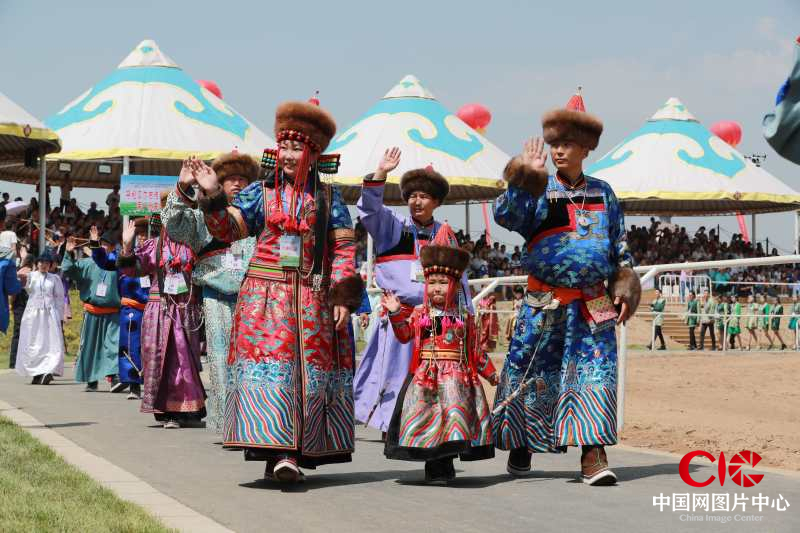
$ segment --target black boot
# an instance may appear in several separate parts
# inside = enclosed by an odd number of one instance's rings
[[[110,389],[110,393],[121,393],[128,389],[129,384],[119,381],[118,376],[116,375],[111,376]]]
[[[127,397],[128,400],[136,400],[141,399],[141,388],[140,384],[136,383],[130,383],[130,392]]]
[[[425,483],[432,485],[438,485],[443,486],[447,484],[448,480],[448,475],[446,465],[442,459],[434,459],[425,462]]]
[[[448,481],[452,481],[456,478],[456,474],[454,466],[454,457],[449,457],[443,460],[445,473]]]
[[[510,451],[507,463],[507,472],[513,476],[518,477],[523,477],[529,475],[531,472],[532,454],[526,447],[514,448]]]

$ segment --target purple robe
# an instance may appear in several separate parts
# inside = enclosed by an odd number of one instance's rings
[[[423,303],[424,283],[411,280],[412,271],[416,271],[420,245],[426,235],[431,238],[441,225],[437,222],[425,229],[418,229],[409,216],[401,216],[383,205],[384,182],[365,181],[357,205],[361,221],[375,243],[376,251],[375,275],[377,285],[382,289],[394,291],[403,304],[415,307]],[[374,331],[361,357],[354,379],[355,419],[384,432],[388,429],[398,394],[409,371],[412,349],[411,343],[403,344],[398,341],[384,313]],[[470,294],[465,275],[462,282],[465,294]],[[465,303],[472,313],[472,306],[469,298]]]
[[[141,350],[144,383],[143,385],[141,411],[154,414],[157,420],[180,417],[201,418],[205,416],[205,392],[200,375],[200,328],[202,317],[197,290],[189,284],[189,292],[177,295],[160,295],[158,283],[159,266],[156,260],[157,238],[147,240],[135,253],[139,272],[129,269],[121,270],[126,275],[134,276],[149,275],[151,282],[150,296],[144,312],[142,323]],[[177,251],[183,265],[191,256],[191,251],[184,245],[172,242],[164,235],[162,253],[163,258],[169,253],[169,243]]]

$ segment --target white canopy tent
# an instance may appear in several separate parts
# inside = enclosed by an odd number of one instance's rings
[[[30,155],[39,155],[60,151],[60,141],[58,135],[26,111],[0,92],[0,162],[24,162],[27,150]]]
[[[800,193],[755,164],[703,126],[677,98],[670,98],[643,127],[634,132],[587,169],[587,173],[598,177],[610,183],[621,202],[626,215],[692,216],[737,214],[752,214],[751,239],[756,240],[756,214],[797,210],[800,206]],[[799,240],[800,225],[795,215],[795,244]]]
[[[588,173],[609,182],[622,203],[626,214],[635,214],[685,216],[743,213],[762,213],[796,210],[800,205],[800,194],[762,168],[757,166],[702,125],[677,98],[670,98],[643,127],[634,132],[587,169]]]
[[[153,40],[144,40],[121,62],[116,70],[69,103],[60,111],[44,122],[62,138],[63,151],[56,156],[48,157],[48,182],[58,184],[66,173],[58,170],[58,161],[71,162],[70,177],[74,186],[108,188],[118,185],[121,174],[177,175],[182,160],[193,154],[207,160],[235,148],[260,159],[263,149],[274,145],[274,140],[262,132],[225,102],[201,86],[160,50]],[[0,168],[0,179],[33,184],[37,177],[23,166]]]
[[[402,174],[408,170],[431,165],[449,181],[451,189],[447,204],[494,199],[503,190],[502,171],[510,157],[443,106],[413,75],[407,75],[383,97],[353,124],[342,131],[331,143],[327,152],[341,154],[341,165],[335,181],[340,185],[345,200],[352,204],[359,198],[363,176],[374,171],[386,148],[397,146],[402,150],[401,164],[389,175],[385,198],[386,204],[403,204],[398,186]]]
[[[466,230],[469,231],[469,202],[494,199],[503,189],[502,172],[510,157],[443,106],[413,75],[407,75],[359,119],[335,137],[328,148],[328,152],[341,154],[341,165],[335,179],[347,203],[352,204],[359,199],[363,177],[374,171],[387,148],[398,146],[402,152],[400,165],[388,176],[384,196],[385,204],[403,205],[399,187],[401,177],[406,171],[431,165],[449,181],[450,191],[446,204],[466,203]],[[368,235],[368,286],[372,286],[373,243]]]
[[[37,166],[40,168],[39,176],[40,184],[40,205],[44,205],[46,163],[43,156],[60,150],[61,144],[58,135],[47,127],[41,122],[0,92],[0,173],[4,169],[12,166],[29,168],[35,179]],[[43,251],[45,242],[45,231],[39,231],[39,252]],[[40,228],[44,228],[46,217],[45,209],[40,209]]]

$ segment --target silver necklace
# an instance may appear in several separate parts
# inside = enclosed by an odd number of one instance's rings
[[[582,187],[577,189],[570,187],[568,192],[566,184],[561,183],[562,189],[570,202],[573,206],[575,208],[577,224],[583,229],[587,228],[591,225],[591,221],[587,215],[585,209],[585,205],[587,189],[587,183],[584,177],[584,182]],[[582,191],[583,191],[581,207],[579,207],[572,198],[572,195]]]

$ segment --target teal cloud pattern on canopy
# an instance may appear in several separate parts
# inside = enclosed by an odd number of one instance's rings
[[[87,94],[77,102],[64,110],[46,119],[45,123],[50,128],[57,131],[71,125],[93,119],[107,112],[114,104],[112,99],[103,101],[92,110],[86,110],[86,104],[98,95],[119,83],[156,83],[172,85],[194,97],[202,106],[201,111],[194,111],[178,99],[174,103],[175,110],[188,118],[226,131],[243,139],[250,127],[244,118],[226,107],[227,112],[221,111],[207,100],[198,84],[180,69],[160,67],[135,67],[133,68],[121,68],[91,88]]]
[[[431,137],[425,137],[418,128],[408,128],[406,133],[411,141],[432,150],[439,151],[459,159],[466,161],[484,149],[484,144],[477,136],[471,133],[467,133],[468,141],[453,134],[445,122],[448,116],[454,116],[436,100],[425,98],[387,98],[380,101],[365,114],[354,126],[334,140],[328,149],[331,153],[341,149],[358,137],[359,133],[359,123],[374,116],[382,114],[389,114],[410,113],[420,115],[421,119],[431,123],[435,130],[435,135]]]
[[[644,127],[629,136],[603,158],[596,162],[587,169],[587,173],[592,174],[622,164],[633,155],[633,150],[627,150],[618,157],[613,156],[618,153],[629,143],[635,139],[647,135],[679,134],[684,136],[698,144],[704,153],[699,157],[693,157],[683,148],[677,149],[677,157],[685,163],[705,169],[732,178],[746,166],[742,157],[732,152],[730,158],[724,157],[711,147],[710,140],[713,134],[699,123],[694,121],[676,120],[656,120],[646,123]]]

